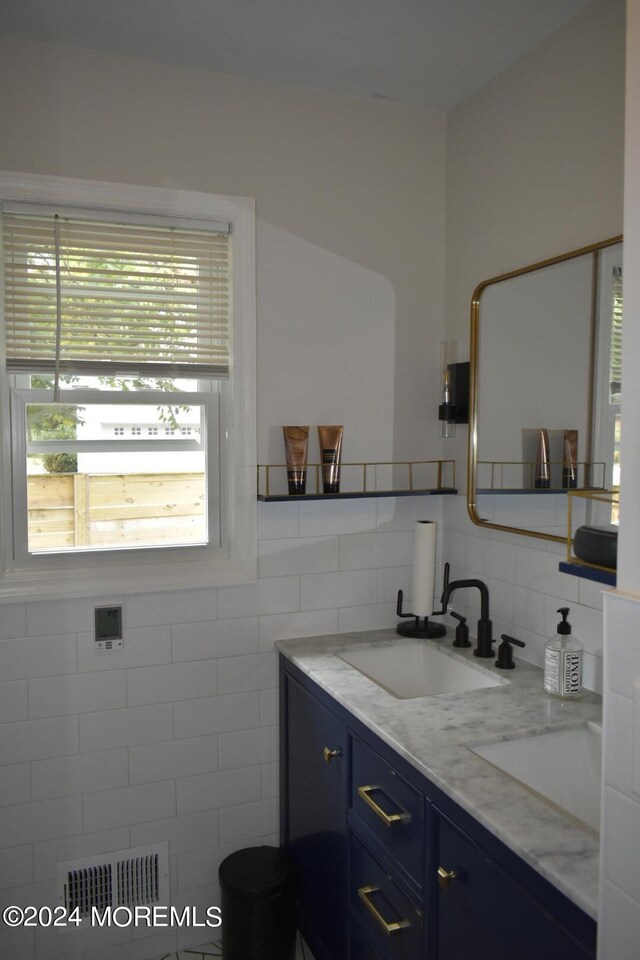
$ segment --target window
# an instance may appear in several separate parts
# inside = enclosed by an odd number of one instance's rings
[[[594,395],[594,460],[605,462],[604,486],[608,489],[618,490],[620,485],[620,457],[622,365],[623,302],[622,244],[617,244],[602,251],[600,255],[599,284],[599,303],[596,377]],[[596,504],[592,505],[589,522],[601,525],[618,524],[618,505]]]
[[[623,300],[622,267],[617,264],[611,269],[611,288],[610,299],[611,307],[608,316],[610,320],[609,380],[609,403],[619,406],[621,402],[622,376],[622,336]]]
[[[5,184],[2,218],[5,359],[2,417],[10,429],[10,448],[4,451],[3,473],[11,478],[12,497],[3,503],[4,573],[0,593],[37,593],[37,583],[68,583],[64,592],[94,592],[99,570],[101,588],[137,588],[241,582],[255,578],[255,490],[254,387],[250,381],[254,368],[253,217],[251,202],[191,194],[77,183],[49,178],[28,178],[35,196],[15,200],[15,183]],[[162,203],[177,216],[167,217],[157,212]]]
[[[74,389],[61,391],[60,403],[52,403],[50,391],[33,389],[33,382],[45,379],[31,376],[25,390],[16,385],[12,391],[12,414],[15,453],[13,459],[16,514],[23,516],[23,504],[17,493],[26,487],[26,539],[19,536],[15,549],[22,560],[34,555],[78,553],[183,546],[195,543],[221,548],[223,540],[219,478],[219,395],[208,382],[168,380],[171,391],[164,393],[142,389],[130,381],[120,381],[112,388],[101,383],[101,378],[75,378]],[[155,440],[158,428],[134,425],[114,439],[108,421],[131,419],[132,414],[148,422],[160,422],[167,417],[194,422],[193,439]]]
[[[612,488],[619,491],[620,483],[621,409],[622,374],[622,332],[623,310],[623,291],[622,268],[619,264],[612,269],[611,314],[611,335],[609,389],[609,401],[614,415],[614,432],[613,455]],[[619,521],[619,504],[613,504],[611,522],[617,525]]]

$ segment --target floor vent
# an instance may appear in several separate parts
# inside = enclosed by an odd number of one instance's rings
[[[114,852],[103,856],[65,862],[57,864],[58,892],[58,902],[70,912],[77,909],[81,918],[90,917],[94,908],[102,913],[107,908],[123,906],[132,908],[139,905],[169,905],[169,886],[168,843],[164,843]]]

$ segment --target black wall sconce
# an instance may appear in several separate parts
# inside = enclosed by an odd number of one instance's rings
[[[457,343],[453,341],[447,341],[442,343],[442,401],[438,409],[438,418],[441,422],[440,436],[446,438],[455,436],[455,424],[469,422],[469,362],[454,362],[457,355]]]

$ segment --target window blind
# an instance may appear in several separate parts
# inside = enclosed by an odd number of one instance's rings
[[[200,228],[203,222],[169,221],[165,218],[87,215],[83,211],[61,212],[29,209],[27,204],[3,209],[4,296],[7,369],[14,372],[32,370],[100,374],[226,376],[230,365],[230,225],[218,223],[214,229]]]
[[[623,288],[622,271],[620,267],[615,267],[613,271],[612,282],[611,341],[609,371],[609,401],[612,405],[621,403],[622,338],[623,308]]]

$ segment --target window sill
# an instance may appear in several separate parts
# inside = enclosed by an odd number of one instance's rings
[[[128,564],[123,566],[89,570],[76,569],[64,571],[58,570],[44,574],[40,571],[31,573],[19,572],[6,573],[0,580],[0,603],[24,600],[67,599],[84,597],[156,592],[183,589],[209,588],[250,583],[257,581],[257,561],[256,557],[244,560],[223,560],[207,562],[187,561],[151,565],[135,568]]]

